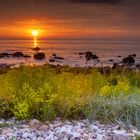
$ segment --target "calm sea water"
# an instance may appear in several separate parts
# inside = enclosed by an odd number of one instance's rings
[[[56,63],[74,66],[82,66],[86,65],[86,63],[84,56],[81,57],[77,54],[80,52],[91,51],[99,56],[101,61],[104,65],[109,65],[115,62],[121,61],[120,60],[124,57],[129,56],[127,55],[135,53],[137,54],[136,60],[138,64],[140,61],[140,39],[123,39],[119,40],[107,39],[79,39],[73,39],[69,40],[63,39],[38,39],[37,42],[38,47],[40,47],[42,52],[46,53],[46,59],[42,61],[36,61],[32,58],[22,58],[18,59],[14,58],[4,58],[0,59],[0,63],[15,64],[23,63],[30,64],[42,64],[46,63],[50,59],[52,54],[56,53],[57,55],[58,56],[63,57],[66,59],[64,60]],[[7,52],[11,53],[13,52],[20,51],[26,54],[32,55],[35,53],[32,49],[34,46],[34,40],[29,40],[21,39],[23,40],[15,39],[0,39],[0,52]],[[91,60],[87,65],[93,65],[93,63]],[[114,62],[109,62],[108,60],[113,58]],[[122,58],[118,58],[117,56],[122,56]]]

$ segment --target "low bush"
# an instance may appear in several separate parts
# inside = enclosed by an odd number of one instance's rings
[[[140,126],[140,110],[139,112],[140,104],[140,72],[131,71],[127,69],[112,70],[111,68],[108,74],[105,70],[102,74],[101,68],[70,68],[66,66],[54,68],[50,68],[48,65],[40,66],[28,67],[22,66],[18,68],[8,70],[5,72],[0,74],[0,118],[15,117],[18,119],[25,119],[36,118],[44,121],[48,120],[52,120],[57,117],[64,119],[78,119],[87,118],[91,120],[95,120],[97,119],[104,122],[112,122],[123,121],[128,125],[132,124],[139,128]]]

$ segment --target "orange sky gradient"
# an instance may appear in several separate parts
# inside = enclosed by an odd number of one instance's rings
[[[100,4],[93,4],[95,3],[89,4],[90,3],[84,4],[79,4],[65,2],[61,3],[59,1],[46,3],[44,1],[37,3],[30,0],[21,1],[13,0],[12,5],[9,0],[4,0],[8,2],[4,2],[0,7],[0,38],[30,38],[32,35],[32,30],[37,30],[40,38],[70,38],[104,38],[115,37],[119,38],[126,37],[140,37],[140,20],[138,15],[135,14],[139,11],[139,6],[137,6],[136,0],[133,1],[127,0],[114,5],[104,4],[106,3]]]

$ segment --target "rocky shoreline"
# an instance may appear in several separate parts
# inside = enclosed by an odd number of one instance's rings
[[[43,51],[40,51],[41,48],[37,47],[32,49],[34,51],[33,55],[24,54],[24,53],[19,51],[11,53],[6,52],[0,53],[0,59],[7,60],[7,61],[11,59],[20,60],[18,59],[23,59],[26,61],[19,63],[12,64],[2,63],[0,64],[0,68],[10,68],[10,66],[15,67],[13,66],[18,64],[20,65],[22,64],[32,65],[36,65],[36,62],[43,62],[43,64],[41,65],[48,63],[48,64],[57,65],[67,65],[72,66],[64,63],[66,59],[65,58],[60,56],[57,54],[51,54],[51,56],[45,55],[47,54]],[[126,68],[126,67],[133,70],[140,70],[140,62],[136,59],[138,55],[133,53],[129,55],[124,57],[120,56],[117,56],[119,59],[117,63],[114,59],[109,59],[108,62],[109,62],[108,65],[104,65],[104,62],[103,62],[101,57],[100,57],[96,54],[90,51],[86,51],[88,52],[80,52],[75,54],[75,56],[77,56],[86,63],[84,65],[76,64],[75,67],[90,67],[88,66],[95,67],[109,67],[116,68],[121,67]],[[30,64],[26,63],[29,62]]]
[[[116,124],[102,124],[97,121],[91,122],[89,120],[69,121],[67,120],[62,122],[60,119],[56,119],[55,121],[42,123],[38,120],[34,119],[27,121],[19,121],[13,118],[6,121],[7,120],[0,120],[0,140],[135,140],[136,136],[140,135],[140,131],[133,127],[126,128],[122,123]]]

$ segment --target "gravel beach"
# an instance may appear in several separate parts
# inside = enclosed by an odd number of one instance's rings
[[[69,121],[63,121],[63,122],[59,119],[54,120],[56,121],[42,123],[39,121],[35,119],[27,121],[18,121],[13,118],[12,119],[5,121],[7,120],[0,120],[0,140],[134,140],[136,139],[135,135],[140,135],[140,131],[133,127],[126,128],[123,124],[111,124],[109,125],[101,124],[97,121],[93,122],[87,121],[89,120]]]

